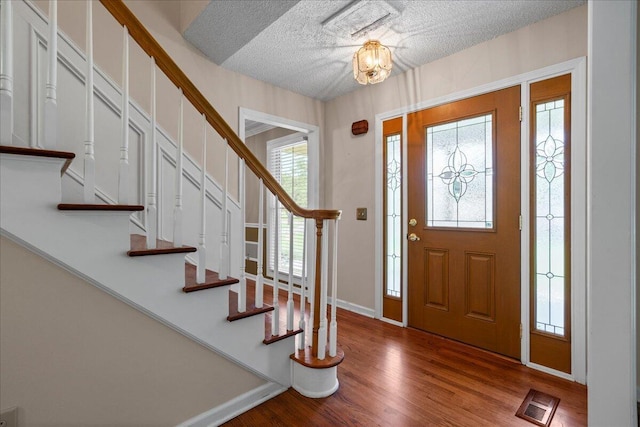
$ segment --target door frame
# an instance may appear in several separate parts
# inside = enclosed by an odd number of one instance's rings
[[[522,326],[521,361],[526,366],[581,383],[586,385],[586,247],[587,235],[586,210],[587,178],[586,135],[586,56],[465,90],[428,100],[387,112],[375,115],[375,260],[383,260],[383,166],[382,127],[383,121],[398,117],[403,117],[402,134],[403,153],[402,176],[407,176],[406,146],[407,142],[407,114],[440,105],[521,84],[522,120],[521,125],[521,212],[523,219],[521,239],[521,322]],[[530,229],[529,225],[530,211],[530,199],[529,100],[529,84],[557,76],[571,73],[572,97],[571,128],[573,145],[571,156],[572,171],[571,190],[571,248],[572,293],[571,298],[572,333],[572,373],[568,374],[533,363],[529,360],[530,288]],[[383,269],[381,261],[375,264],[375,318],[406,327],[408,318],[408,308],[406,296],[403,300],[403,322],[382,318]],[[407,214],[407,183],[403,178],[402,183],[403,228],[402,234],[406,234]],[[403,259],[402,295],[408,295],[407,255]],[[403,238],[403,254],[407,253],[407,240]]]
[[[320,128],[317,126],[243,107],[238,107],[238,135],[241,141],[245,144],[246,134],[246,121],[249,120],[261,123],[268,126],[278,127],[292,130],[304,135],[307,137],[308,161],[308,207],[311,209],[317,209],[323,201],[321,198],[319,180],[320,162]],[[304,249],[308,255],[306,261],[306,270],[308,283],[314,283],[315,279],[315,270],[312,263],[315,258],[315,245],[312,238],[308,238]],[[313,236],[315,232],[315,226],[307,220],[306,229],[308,236]]]

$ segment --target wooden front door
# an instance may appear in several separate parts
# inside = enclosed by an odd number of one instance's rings
[[[520,87],[516,86],[479,96],[424,110],[408,115],[408,227],[409,325],[514,358],[520,358],[520,181]]]

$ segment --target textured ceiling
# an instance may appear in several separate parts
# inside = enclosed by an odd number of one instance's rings
[[[455,1],[413,0],[213,0],[186,30],[184,36],[216,63],[223,67],[280,87],[321,100],[328,100],[361,87],[353,78],[351,64],[353,54],[367,39],[377,39],[391,48],[394,63],[392,76],[562,12],[582,4],[585,0],[459,0]],[[372,24],[373,30],[357,31]]]

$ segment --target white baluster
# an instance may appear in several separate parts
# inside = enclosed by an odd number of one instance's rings
[[[299,334],[298,349],[301,350],[305,348],[305,342],[306,344],[305,336],[307,332],[306,329],[305,317],[306,307],[305,295],[306,287],[306,261],[307,257],[306,244],[307,233],[306,226],[306,219],[303,219],[303,257],[302,262],[301,285],[300,308],[300,314],[299,327],[303,332]]]
[[[228,275],[228,223],[227,207],[228,193],[228,185],[229,153],[228,155],[229,148],[227,140],[224,140],[225,146],[225,157],[224,180],[224,185],[222,197],[222,205],[221,220],[222,224],[221,231],[220,256],[219,279],[226,279]]]
[[[309,253],[311,261],[311,269],[309,272],[308,288],[309,302],[310,307],[309,314],[308,330],[307,339],[311,346],[313,346],[313,331],[315,323],[315,287],[316,289],[315,279],[316,275],[321,273],[315,271],[316,261],[316,256],[315,251]],[[313,226],[314,233],[313,231],[314,240],[312,246],[317,247],[317,226],[314,219]],[[305,233],[306,231],[306,223],[305,225]]]
[[[95,183],[94,130],[94,102],[93,98],[94,84],[93,47],[93,30],[92,7],[92,0],[87,0],[86,25],[86,78],[85,82],[86,86],[86,116],[84,170],[84,203],[94,203],[95,195]]]
[[[157,166],[156,117],[156,69],[155,58],[151,57],[150,86],[150,108],[151,112],[150,117],[150,134],[151,136],[148,148],[149,156],[148,164],[150,164],[147,188],[148,188],[147,200],[146,219],[147,249],[156,249],[157,239]]]
[[[203,121],[202,166],[201,173],[201,185],[200,226],[200,230],[198,252],[198,260],[196,280],[197,283],[204,283],[206,279],[206,248],[205,244],[206,234],[206,161],[207,141],[206,137],[207,125],[206,117],[203,113],[202,117]]]
[[[263,178],[259,178],[259,200],[258,223],[258,234],[257,267],[257,271],[255,295],[255,307],[260,308],[263,306],[264,279],[263,264],[263,225],[264,193]]]
[[[337,264],[338,260],[337,256],[338,246],[338,219],[334,220],[332,254],[332,301],[331,318],[329,336],[329,356],[332,357],[336,356],[337,352],[337,322],[336,318],[337,312]]]
[[[12,1],[3,0],[0,10],[0,19],[2,35],[2,42],[0,56],[0,145],[12,145],[13,133],[13,44]],[[30,137],[35,140],[35,134]]]
[[[121,108],[122,114],[122,134],[120,152],[119,177],[118,190],[118,202],[121,204],[129,204],[129,112],[129,36],[127,27],[123,25],[123,49],[122,72],[123,87],[122,88],[122,104]]]
[[[294,230],[293,224],[294,220],[293,214],[290,212],[288,213],[289,225],[289,273],[288,288],[287,311],[287,331],[293,330],[294,316],[293,286],[293,268],[294,254],[293,252],[294,246],[293,242],[294,238],[293,234]]]
[[[274,261],[273,284],[273,296],[272,303],[274,308],[272,320],[272,335],[275,336],[279,335],[279,304],[278,300],[279,278],[279,225],[279,199],[274,195],[275,200],[274,219]]]
[[[246,311],[246,302],[247,298],[245,268],[246,270],[246,230],[245,207],[246,198],[245,179],[245,160],[241,158],[239,163],[239,174],[238,178],[240,211],[240,221],[242,226],[241,241],[241,258],[239,283],[238,304],[238,312],[241,313]]]
[[[328,221],[323,219],[323,229],[325,230],[322,236],[322,249],[321,264],[322,268],[321,277],[320,304],[320,312],[317,314],[320,318],[318,333],[318,359],[323,360],[326,355],[327,333],[327,283],[328,261]]]
[[[174,221],[173,234],[173,239],[174,247],[180,247],[183,245],[182,216],[183,208],[182,210],[183,170],[184,129],[184,99],[182,89],[180,89],[180,107],[178,133],[178,145],[176,155],[175,191]]]
[[[44,109],[43,135],[44,141],[44,147],[47,149],[55,149],[57,144],[57,49],[57,0],[50,0],[49,5],[49,37],[47,51],[48,49],[48,69],[46,85]]]

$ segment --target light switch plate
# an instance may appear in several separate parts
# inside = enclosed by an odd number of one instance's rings
[[[0,427],[18,427],[17,421],[17,417],[18,407],[13,407],[0,411]]]
[[[357,208],[356,211],[356,219],[359,220],[367,220],[367,208]]]

